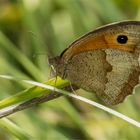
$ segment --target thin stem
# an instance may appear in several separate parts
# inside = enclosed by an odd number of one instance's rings
[[[22,110],[29,108],[42,103],[47,102],[51,100],[53,100],[59,97],[63,96],[65,95],[54,91],[52,92],[47,94],[43,94],[43,95],[39,97],[33,98],[22,103],[18,105],[13,107],[9,107],[6,109],[2,109],[0,112],[0,118],[2,118],[10,115]],[[77,89],[77,87],[75,86],[71,87],[73,86],[71,85],[64,88],[64,89],[68,91],[72,91]]]
[[[30,100],[24,102],[18,105],[13,107],[9,107],[6,109],[2,109],[0,112],[0,118],[2,118],[10,115],[22,110],[29,108],[38,104],[46,102],[57,98],[63,95],[63,94],[58,93],[54,92],[55,93],[46,94],[39,97],[34,98]]]

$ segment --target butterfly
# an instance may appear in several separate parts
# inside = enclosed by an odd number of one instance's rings
[[[74,85],[87,91],[94,92],[105,104],[110,105],[115,105],[123,102],[126,97],[127,96],[133,93],[134,87],[139,83],[140,67],[139,63],[140,45],[140,21],[124,21],[121,22],[110,24],[99,28],[86,34],[75,41],[67,48],[62,52],[60,56],[55,57],[49,59],[50,64],[53,65],[54,69],[56,70],[56,74],[62,78],[70,81]]]

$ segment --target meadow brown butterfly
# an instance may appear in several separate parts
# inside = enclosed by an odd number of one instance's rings
[[[95,92],[97,96],[107,104],[110,105],[114,105],[124,101],[126,96],[132,94],[134,88],[139,82],[140,68],[138,58],[139,60],[140,48],[140,21],[126,21],[122,22],[116,23],[104,26],[93,31],[88,33],[75,41],[66,49],[61,53],[61,55],[54,58],[49,59],[50,64],[54,66],[57,74],[64,79],[68,79],[70,82],[78,87],[86,90],[91,92]]]

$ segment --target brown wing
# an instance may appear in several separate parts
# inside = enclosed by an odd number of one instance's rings
[[[67,73],[65,78],[71,81],[72,84],[74,84],[80,88],[82,88],[88,91],[95,91],[98,95],[99,97],[103,95],[104,94],[105,86],[108,80],[107,79],[107,72],[109,72],[112,70],[112,66],[106,61],[106,53],[102,50],[97,50],[89,52],[79,54],[74,56],[69,62],[66,67],[65,73]]]
[[[138,54],[134,54],[117,50],[111,49],[106,49],[105,51],[107,54],[107,58],[106,56],[107,62],[111,64],[113,68],[111,72],[108,73],[107,76],[108,81],[106,85],[105,94],[106,96],[102,97],[103,100],[107,103],[112,105],[117,104],[121,102],[125,99],[125,97],[131,94],[132,94],[133,91],[135,86],[139,83],[139,79],[140,71],[138,60]]]
[[[132,94],[134,87],[138,84],[140,71],[138,61],[138,56],[133,54],[115,49],[107,49],[105,50],[97,50],[90,52],[82,53],[73,57],[69,62],[67,65],[65,73],[66,72],[67,74],[66,79],[70,80],[72,83],[79,87],[91,92],[95,91],[97,96],[107,104],[110,105],[114,105],[119,103],[122,102],[127,95]]]

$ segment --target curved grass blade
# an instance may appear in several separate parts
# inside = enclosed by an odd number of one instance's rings
[[[120,118],[140,128],[140,122],[138,122],[118,112],[114,110],[100,104],[85,98],[77,95],[72,94],[67,91],[65,91],[61,89],[56,88],[58,85],[58,82],[56,87],[49,85],[33,81],[25,80],[23,80],[21,81],[34,85],[32,84],[36,85],[35,87],[37,88],[36,86],[38,86],[44,88],[42,89],[47,89],[48,92],[50,92],[50,90],[67,95],[74,98],[89,104],[105,111],[118,117],[119,118]],[[61,84],[58,86],[62,87],[60,86],[65,87],[63,86],[69,84],[69,82],[67,81],[61,80],[63,79],[59,79],[62,83],[62,81],[65,83],[63,83],[64,85]],[[53,81],[54,83],[56,80],[56,78],[54,82],[54,78]]]
[[[32,86],[34,87],[29,88],[14,95],[6,98],[0,101],[0,109],[10,106],[14,105],[18,103],[23,102],[27,100],[29,100],[42,95],[43,94],[48,94],[52,92],[48,89],[41,87],[37,86]],[[58,76],[56,81],[56,78],[53,78],[44,83],[45,86],[45,84],[49,85],[59,88],[63,88],[68,85],[69,85],[69,82],[65,80],[63,80],[59,77]],[[27,81],[27,80],[22,80],[20,79],[14,78],[10,76],[8,76],[0,75],[1,78],[5,78],[15,80],[22,81],[26,82],[25,81],[27,82],[25,83],[31,83],[30,84],[34,81],[30,81],[28,80],[28,82]],[[54,87],[53,90],[54,92]],[[35,85],[35,83],[33,84]]]
[[[4,130],[18,138],[18,139],[23,140],[34,140],[34,138],[33,138],[28,134],[21,128],[8,119],[6,118],[4,118],[0,120],[0,127],[4,129]]]

